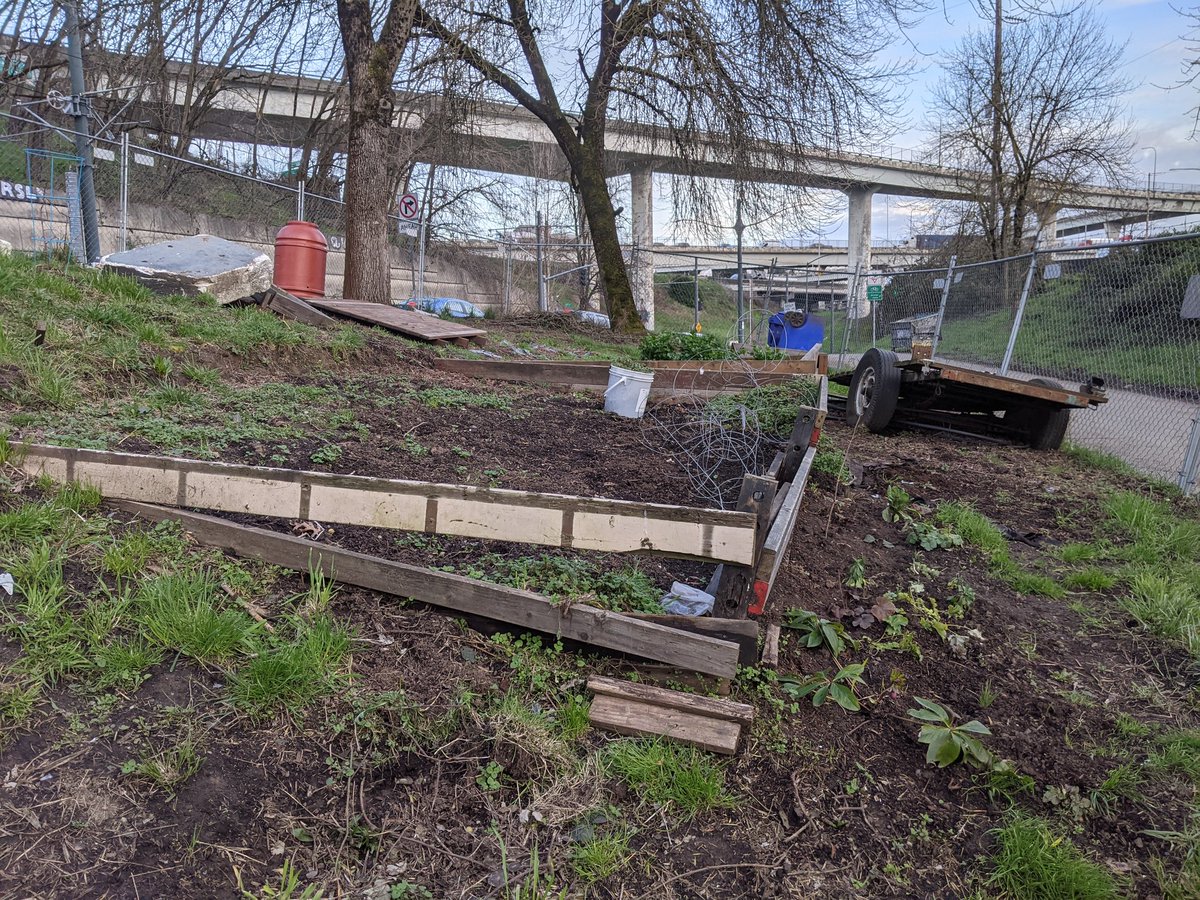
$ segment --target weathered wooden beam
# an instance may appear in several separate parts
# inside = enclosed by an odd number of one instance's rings
[[[520,627],[723,678],[735,675],[740,648],[734,643],[686,632],[581,604],[556,604],[541,595],[392,561],[206,515],[142,503],[122,501],[114,505],[150,521],[176,521],[201,543],[302,572],[319,570],[339,582],[397,596],[413,598],[427,604],[505,622]]]
[[[746,618],[755,580],[756,565],[726,565],[715,594],[714,615],[724,618]],[[746,475],[743,479],[737,508],[741,511],[755,514],[758,534],[764,538],[769,527],[770,518],[778,483],[764,476]],[[754,560],[758,559],[759,545],[756,544]]]
[[[628,735],[659,735],[694,745],[713,752],[732,754],[736,752],[742,729],[753,721],[753,706],[698,696],[651,686],[595,677],[588,680],[588,688],[595,696],[589,712],[589,720],[593,726]]]
[[[337,325],[337,320],[321,312],[305,301],[272,284],[265,293],[265,298],[262,304],[264,308],[282,317],[318,327],[329,327]]]
[[[648,552],[677,557],[751,564],[754,558],[756,519],[744,513],[604,499],[249,466],[157,456],[33,445],[28,448],[21,465],[28,474],[93,484],[105,497],[185,507],[376,527],[605,552]]]
[[[761,614],[768,599],[783,559],[788,549],[798,516],[800,507],[816,453],[816,447],[809,447],[795,478],[787,488],[785,499],[768,531],[758,556],[754,589],[755,601],[749,612],[753,614]]]
[[[631,617],[698,634],[702,634],[735,643],[740,647],[739,664],[747,666],[753,666],[757,660],[758,648],[759,626],[757,621],[749,619],[733,619],[708,616],[696,616],[636,613],[625,613]]]

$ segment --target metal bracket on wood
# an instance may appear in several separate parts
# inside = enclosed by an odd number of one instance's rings
[[[784,458],[778,470],[776,480],[778,484],[786,484],[793,480],[810,445],[817,422],[819,410],[809,407],[801,407],[784,452]]]
[[[746,619],[753,589],[759,553],[770,529],[770,518],[778,485],[776,481],[764,476],[746,475],[743,479],[737,507],[739,511],[751,512],[757,515],[757,525],[754,556],[755,564],[750,566],[725,565],[717,585],[713,615],[722,618]]]

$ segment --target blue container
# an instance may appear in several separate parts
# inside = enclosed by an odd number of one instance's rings
[[[776,348],[806,352],[815,345],[824,341],[824,322],[800,310],[779,312],[770,317],[768,324],[768,346]]]

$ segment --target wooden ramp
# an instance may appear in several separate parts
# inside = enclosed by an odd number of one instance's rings
[[[343,300],[309,300],[309,304],[327,313],[384,328],[408,337],[433,343],[447,342],[484,344],[486,331],[421,312],[400,309],[391,305]]]

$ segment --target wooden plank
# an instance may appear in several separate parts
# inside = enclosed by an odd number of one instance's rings
[[[757,659],[759,628],[757,621],[749,619],[732,619],[707,616],[696,616],[636,613],[624,613],[631,617],[694,633],[706,635],[735,643],[739,646],[739,664],[747,666],[753,666]]]
[[[798,516],[799,510],[816,452],[816,447],[810,447],[794,480],[788,488],[786,498],[764,541],[757,564],[755,592],[756,596],[755,608],[761,611],[768,598],[783,559],[787,552]]]
[[[730,565],[725,567],[716,592],[713,611],[716,616],[727,618],[745,618],[754,584],[756,568],[752,565]],[[747,475],[743,478],[737,509],[754,514],[757,522],[757,533],[760,538],[765,537],[778,484],[772,479],[761,476]],[[758,557],[759,544],[755,545],[755,561]]]
[[[811,361],[815,362],[818,359],[822,345],[819,342],[812,346],[800,359],[804,361]]]
[[[297,321],[318,327],[329,327],[335,325],[336,321],[330,316],[323,313],[305,301],[276,286],[272,285],[267,291],[263,306],[281,317]]]
[[[124,501],[114,504],[149,521],[177,521],[201,543],[306,573],[311,568],[319,569],[337,581],[396,596],[410,597],[431,605],[489,618],[533,630],[719,677],[731,677],[737,672],[738,645],[707,636],[691,634],[582,604],[560,605],[533,593],[391,561],[197,513]]]
[[[449,340],[460,337],[469,338],[487,335],[485,330],[464,325],[428,314],[411,310],[404,310],[390,305],[346,300],[311,300],[310,304],[322,311],[374,325],[411,337],[426,341]]]
[[[828,375],[828,354],[820,353],[817,358],[818,362],[817,369],[817,374]]]
[[[673,556],[751,564],[754,558],[756,520],[745,513],[615,500],[281,469],[137,454],[31,445],[21,463],[25,471],[34,476],[44,473],[60,481],[85,480],[108,498],[162,503],[170,505],[432,533],[609,552],[650,552]]]
[[[601,694],[592,701],[588,720],[595,727],[630,736],[658,735],[687,743],[708,751],[729,755],[736,753],[741,731],[740,724]]]
[[[781,484],[793,481],[805,455],[812,444],[814,437],[818,432],[818,420],[823,421],[823,417],[819,407],[801,407],[798,413],[791,433],[783,450],[784,458],[777,473],[777,479]],[[823,379],[823,386],[827,387]]]
[[[587,689],[595,694],[619,697],[671,709],[675,709],[725,721],[732,721],[741,724],[751,724],[754,717],[754,707],[746,704],[651,686],[635,682],[598,676],[588,678]]]
[[[1086,408],[1094,404],[1107,402],[1107,397],[1094,395],[1066,389],[1054,389],[1008,377],[969,369],[938,361],[929,363],[931,368],[936,369],[942,379],[989,389],[1011,394],[1019,395],[1078,408]]]
[[[778,624],[768,624],[766,631],[762,656],[762,665],[774,667],[778,665],[779,657],[779,647],[781,636],[781,626]]]
[[[654,370],[701,371],[718,374],[750,373],[756,376],[785,376],[817,373],[814,361],[801,358],[790,358],[779,360],[758,360],[748,359],[726,360],[659,360],[645,361],[644,365]]]

